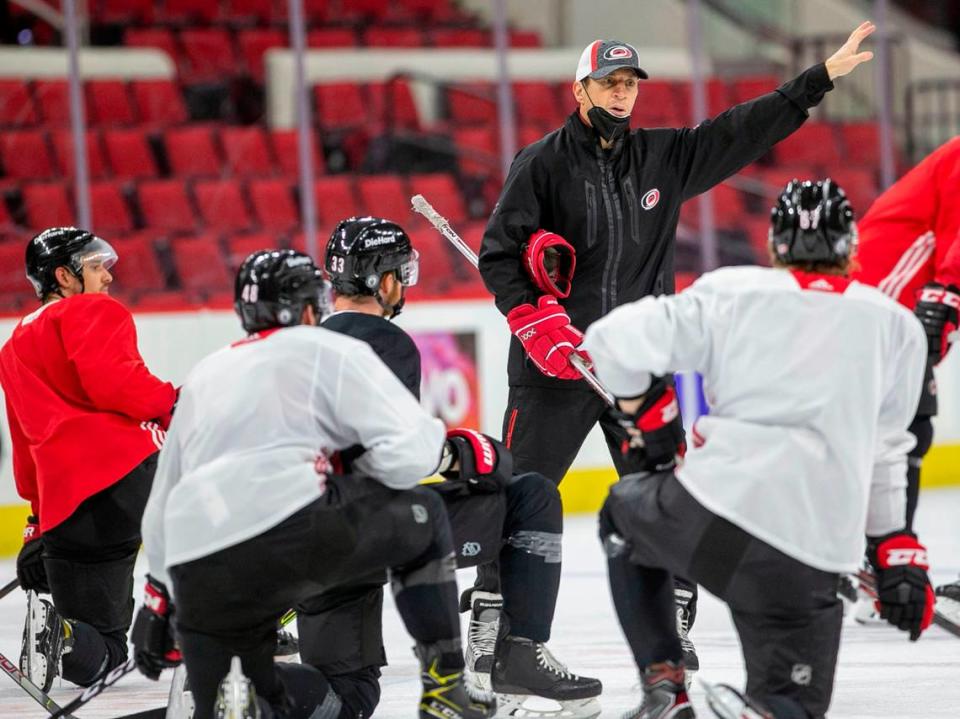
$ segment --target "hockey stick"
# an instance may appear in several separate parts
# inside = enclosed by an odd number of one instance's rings
[[[875,577],[862,569],[851,575],[871,598],[877,599],[876,582]],[[933,623],[955,636],[960,637],[960,626],[934,607]]]
[[[19,578],[15,578],[6,585],[0,589],[0,600],[6,596],[20,586]]]
[[[59,719],[66,716],[77,710],[97,696],[124,676],[136,669],[136,661],[132,656],[123,664],[116,667],[100,680],[94,684],[86,688],[81,695],[53,714],[50,719]]]
[[[58,712],[59,716],[63,716],[61,707],[51,698],[24,675],[15,664],[2,654],[0,654],[0,668],[12,679],[34,700],[50,713]]]
[[[439,233],[453,244],[460,253],[476,268],[478,267],[478,257],[462,238],[451,227],[448,220],[438,213],[433,206],[420,194],[411,197],[412,209],[426,218]],[[579,372],[590,387],[611,407],[616,407],[614,396],[593,373],[580,355],[573,353],[568,358],[569,363]]]

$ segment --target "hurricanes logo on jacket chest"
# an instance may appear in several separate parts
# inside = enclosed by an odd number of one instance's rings
[[[653,188],[644,194],[641,199],[641,205],[644,210],[651,210],[657,205],[660,199],[660,192],[658,188]]]

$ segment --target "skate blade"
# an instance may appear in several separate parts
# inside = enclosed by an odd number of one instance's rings
[[[594,719],[600,716],[601,710],[600,704],[596,697],[571,700],[554,700],[534,695],[524,695],[496,693],[497,705],[497,710],[493,717],[499,719],[509,717],[515,719]]]
[[[936,596],[935,611],[955,624],[960,624],[960,601],[942,595]]]
[[[476,691],[481,692],[492,693],[491,673],[478,672],[472,671],[469,667],[464,669],[464,678],[468,685]]]

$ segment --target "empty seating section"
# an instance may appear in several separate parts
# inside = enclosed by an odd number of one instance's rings
[[[131,87],[135,106],[141,122],[146,125],[162,126],[179,124],[187,121],[188,117],[186,108],[180,91],[176,84],[169,80],[138,80],[131,82]]]

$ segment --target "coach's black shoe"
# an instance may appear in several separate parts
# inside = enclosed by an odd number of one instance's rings
[[[666,662],[652,663],[641,673],[641,682],[643,693],[643,701],[639,707],[622,715],[622,719],[695,719],[695,713],[687,695],[683,662]]]
[[[230,670],[219,686],[214,715],[215,719],[261,719],[261,714],[254,687],[248,678],[243,674],[241,662],[239,656],[234,656],[231,661]]]
[[[435,645],[417,645],[415,651],[421,663],[421,676],[423,690],[419,706],[419,719],[487,719],[495,714],[496,700],[474,697],[468,693],[464,677],[461,658],[458,651],[454,653],[442,653]]]
[[[48,600],[38,598],[36,593],[32,591],[28,593],[28,605],[23,634],[20,659],[20,670],[25,676],[45,693],[51,689],[55,677],[62,673],[61,662],[63,654],[69,652],[73,644],[73,629],[70,623],[62,619]]]

